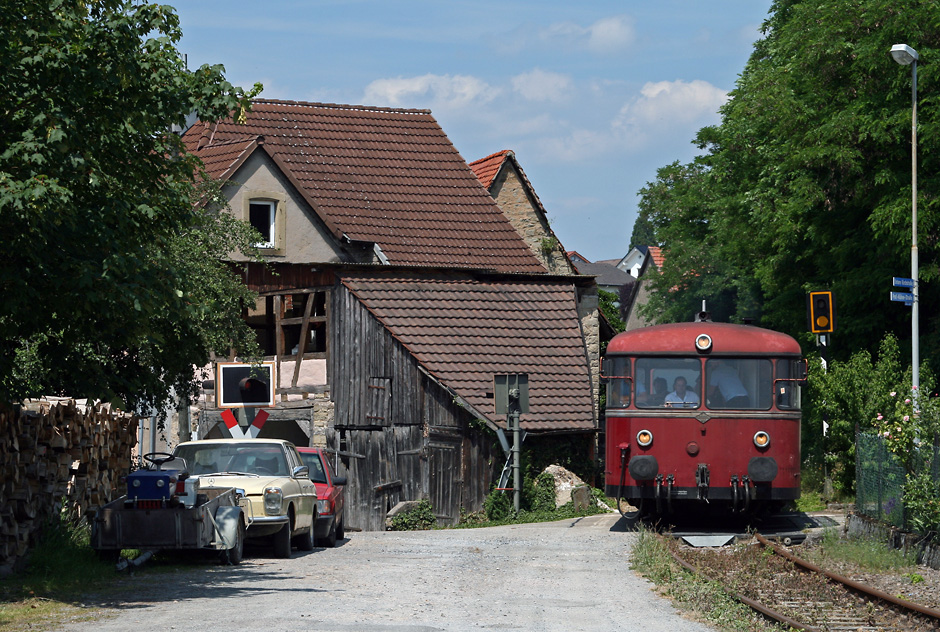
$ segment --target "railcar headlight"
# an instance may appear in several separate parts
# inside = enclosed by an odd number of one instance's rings
[[[700,352],[705,352],[709,351],[712,347],[712,340],[710,336],[706,334],[701,334],[696,337],[695,341],[695,345],[696,349]]]
[[[770,437],[768,433],[764,431],[759,431],[753,436],[753,441],[756,447],[761,448],[767,448],[770,444]]]
[[[278,487],[268,487],[264,489],[263,498],[265,513],[269,515],[280,515],[283,501],[283,491]]]
[[[641,447],[647,447],[651,445],[653,441],[653,437],[652,433],[648,430],[643,429],[639,431],[636,436],[637,442]]]

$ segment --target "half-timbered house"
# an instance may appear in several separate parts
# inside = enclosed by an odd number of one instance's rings
[[[597,426],[591,367],[583,331],[597,326],[596,291],[591,278],[550,273],[485,190],[428,111],[257,100],[244,123],[197,124],[183,134],[189,150],[202,158],[211,176],[221,182],[232,213],[255,226],[267,267],[231,255],[249,286],[259,292],[258,304],[247,316],[265,352],[276,365],[277,404],[271,409],[220,410],[209,388],[196,416],[197,436],[228,436],[254,429],[259,436],[281,436],[302,444],[322,444],[335,451],[340,473],[348,476],[346,527],[372,530],[384,528],[385,513],[399,501],[429,498],[441,522],[455,522],[463,511],[476,511],[505,461],[499,438],[506,422],[495,414],[491,387],[494,373],[528,373],[531,411],[522,417],[522,428],[532,435],[593,435]]]

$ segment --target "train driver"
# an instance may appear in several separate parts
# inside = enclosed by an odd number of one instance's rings
[[[674,390],[665,396],[665,406],[670,407],[693,408],[698,406],[699,402],[699,398],[697,394],[687,388],[687,379],[681,375],[675,378],[673,386]]]
[[[710,407],[746,408],[750,405],[748,393],[741,381],[737,372],[727,360],[709,360],[706,365],[708,389],[708,399]]]

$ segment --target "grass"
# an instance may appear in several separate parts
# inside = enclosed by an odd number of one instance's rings
[[[46,629],[64,621],[90,620],[101,615],[97,609],[85,605],[88,594],[96,592],[118,594],[127,589],[121,585],[125,575],[116,572],[114,563],[101,560],[89,544],[89,531],[86,524],[74,525],[63,518],[57,523],[51,524],[44,529],[42,539],[31,552],[26,569],[12,576],[0,580],[0,632],[11,632],[27,629]],[[169,560],[169,564],[158,564],[148,571],[163,572],[178,567],[178,563]],[[124,551],[130,558],[138,551]]]
[[[863,569],[877,572],[906,570],[916,566],[916,551],[904,552],[890,547],[881,542],[861,539],[845,539],[840,537],[837,529],[828,529],[823,532],[822,538],[818,545],[807,551],[807,557],[817,560],[827,559],[836,560],[855,565]]]
[[[655,584],[661,593],[670,598],[677,607],[723,631],[744,632],[761,632],[778,631],[786,629],[768,621],[731,596],[717,583],[687,571],[676,564],[670,553],[667,540],[659,537],[648,527],[638,525],[638,541],[632,550],[631,567]]]

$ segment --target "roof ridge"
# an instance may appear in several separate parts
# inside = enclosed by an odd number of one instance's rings
[[[345,104],[313,102],[298,101],[282,99],[270,99],[254,98],[251,103],[278,104],[292,106],[299,106],[315,108],[344,109],[342,110],[357,111],[392,112],[398,113],[419,114],[431,114],[431,109],[403,108]]]

